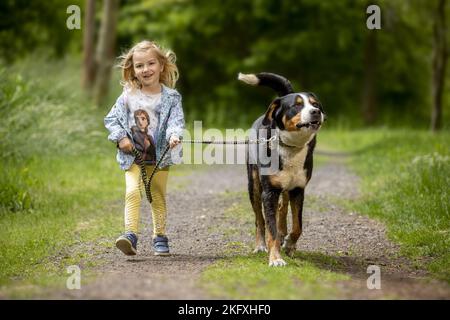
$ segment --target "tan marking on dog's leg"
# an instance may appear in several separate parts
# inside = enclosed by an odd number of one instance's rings
[[[280,236],[280,239],[283,239],[287,234],[287,216],[289,201],[289,195],[287,191],[283,191],[281,195],[279,202],[277,213],[277,229]]]
[[[285,266],[286,262],[282,259],[280,251],[281,244],[279,239],[273,239],[273,238],[269,230],[267,230],[268,236],[269,256],[269,265],[270,267],[275,266],[273,267],[281,266]]]
[[[301,235],[302,231],[302,227],[299,220],[298,213],[300,209],[297,204],[293,201],[291,201],[292,219],[293,221],[292,226],[292,230],[290,234],[293,241],[296,242]]]
[[[283,247],[287,255],[291,256],[293,255],[296,249],[296,244],[302,232],[302,227],[299,220],[298,216],[299,208],[297,204],[292,200],[290,202],[291,207],[292,219],[292,229],[290,233],[285,239]]]

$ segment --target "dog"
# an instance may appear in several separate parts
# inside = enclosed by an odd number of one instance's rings
[[[326,118],[322,105],[315,94],[308,92],[294,92],[291,83],[285,78],[279,75],[271,73],[245,74],[239,73],[238,79],[248,84],[256,86],[266,86],[276,91],[278,95],[269,106],[266,112],[253,123],[252,129],[256,131],[258,138],[271,138],[275,134],[278,142],[278,168],[272,173],[267,174],[262,172],[263,166],[251,151],[246,153],[249,198],[255,215],[256,239],[255,252],[269,252],[269,266],[277,267],[287,265],[281,255],[281,246],[289,257],[295,252],[297,242],[302,232],[302,217],[305,188],[311,178],[313,167],[313,154],[316,143],[316,135]],[[292,230],[287,234],[287,215],[289,203],[292,211]],[[269,154],[274,151],[267,141],[266,149]],[[267,132],[267,137],[261,137],[260,132]],[[266,231],[268,235],[266,246]]]

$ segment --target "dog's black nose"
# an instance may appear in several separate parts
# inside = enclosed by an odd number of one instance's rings
[[[320,114],[320,110],[316,108],[312,109],[310,111],[311,116],[312,115],[318,115]]]

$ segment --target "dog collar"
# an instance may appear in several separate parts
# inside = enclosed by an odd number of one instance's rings
[[[302,136],[294,137],[294,139],[291,139],[291,137],[287,137],[287,141],[292,142],[290,143],[286,143],[286,141],[283,141],[284,135],[285,134],[278,129],[276,133],[277,136],[279,141],[279,144],[284,147],[300,149],[304,148],[313,138],[316,134],[312,134],[312,135],[308,137]],[[299,142],[299,144],[296,143]]]
[[[301,146],[291,145],[287,144],[281,140],[281,137],[278,137],[279,144],[282,146],[290,148],[299,148],[299,149],[303,148],[303,146],[299,147]]]

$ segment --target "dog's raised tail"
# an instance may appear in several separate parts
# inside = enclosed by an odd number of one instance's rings
[[[279,75],[272,73],[267,73],[264,72],[256,74],[246,74],[238,73],[238,80],[242,81],[248,84],[255,86],[264,86],[269,87],[276,91],[279,96],[284,96],[294,92],[290,81],[283,77]]]

